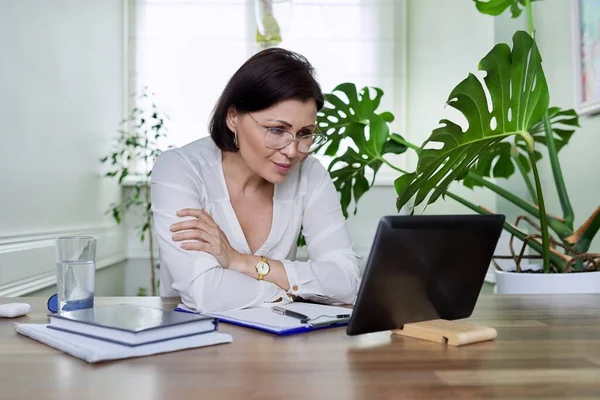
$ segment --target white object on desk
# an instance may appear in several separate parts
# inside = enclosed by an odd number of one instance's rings
[[[23,316],[29,313],[31,309],[30,305],[26,303],[9,303],[0,305],[0,317],[9,318],[13,318]]]

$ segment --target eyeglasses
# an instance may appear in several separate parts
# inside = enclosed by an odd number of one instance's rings
[[[281,149],[286,147],[293,141],[298,141],[298,151],[305,154],[312,152],[317,149],[319,145],[326,141],[326,136],[318,132],[304,133],[300,133],[300,137],[296,137],[293,133],[280,128],[266,127],[261,124],[250,114],[248,114],[256,123],[259,126],[265,131],[265,137],[264,142],[266,147],[272,149]]]

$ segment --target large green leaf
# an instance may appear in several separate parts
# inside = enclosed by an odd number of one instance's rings
[[[504,178],[509,178],[516,170],[515,160],[514,156],[518,158],[519,162],[527,173],[531,171],[531,167],[527,151],[527,146],[520,136],[515,136],[515,143],[503,142],[490,148],[480,154],[474,172],[483,177]],[[571,137],[575,131],[575,127],[579,127],[578,114],[573,110],[562,110],[557,107],[551,107],[548,111],[549,117],[554,135],[557,152],[567,145]],[[543,120],[534,124],[529,131],[536,143],[546,146],[547,140],[544,128]],[[462,182],[468,187],[481,186],[475,181],[467,178]],[[537,162],[542,158],[542,154],[536,150],[535,157]]]
[[[523,138],[529,153],[534,153],[534,141],[529,132],[532,126],[540,120],[548,107],[549,97],[548,88],[541,64],[541,57],[533,38],[525,31],[517,31],[513,37],[513,47],[512,52],[507,44],[498,44],[480,61],[479,69],[486,72],[484,80],[485,86],[472,74],[457,85],[448,98],[448,105],[462,113],[468,122],[467,130],[447,119],[440,120],[442,126],[434,130],[419,152],[419,159],[416,172],[402,177],[395,182],[398,194],[397,207],[400,208],[416,195],[414,206],[418,205],[430,195],[427,204],[435,202],[446,190],[453,181],[464,179],[471,168],[478,168],[478,162],[485,163],[486,159],[479,159],[482,154],[493,154],[492,147],[505,146],[502,141],[513,136],[519,135]],[[491,101],[491,111],[488,106],[488,95]],[[427,148],[432,143],[438,148]]]
[[[335,156],[329,166],[329,171],[335,186],[341,197],[340,201],[343,213],[347,217],[349,204],[354,200],[354,214],[357,210],[356,205],[365,192],[372,186],[376,175],[383,163],[383,155],[388,154],[400,154],[407,150],[406,146],[398,143],[404,141],[398,134],[391,134],[388,123],[393,121],[394,117],[390,112],[376,113],[384,92],[379,88],[363,87],[359,93],[354,83],[342,83],[335,88],[332,93],[326,94],[326,104],[317,117],[318,125],[321,131],[327,135],[327,140],[318,151],[323,154],[330,156]],[[371,173],[373,178],[370,183],[365,175]],[[339,155],[342,143],[347,148]],[[343,92],[345,98],[340,97]]]
[[[516,18],[519,17],[526,5],[526,0],[473,0],[476,4],[477,9],[481,12],[488,15],[497,16],[504,12],[508,8],[510,7],[512,18]],[[532,2],[538,0],[531,0]]]

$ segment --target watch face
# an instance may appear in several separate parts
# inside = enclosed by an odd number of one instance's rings
[[[268,273],[270,268],[268,264],[263,262],[259,262],[256,267],[257,272],[262,275],[264,275]]]

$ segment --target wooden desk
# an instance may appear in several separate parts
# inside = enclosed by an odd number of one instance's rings
[[[221,399],[416,399],[600,399],[600,295],[510,297],[492,295],[481,297],[471,321],[496,327],[499,337],[494,341],[457,348],[391,335],[387,332],[348,337],[344,327],[288,337],[279,337],[222,323],[219,330],[233,334],[234,343],[140,358],[91,365],[13,332],[11,325],[14,320],[0,319],[0,399]],[[0,298],[0,303],[23,301],[32,305],[32,312],[17,321],[46,323],[46,298]],[[145,305],[172,308],[179,299],[138,298],[97,298],[97,305],[127,302]]]

